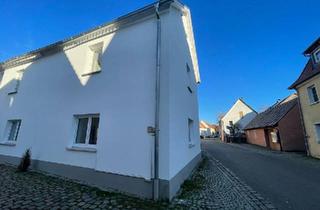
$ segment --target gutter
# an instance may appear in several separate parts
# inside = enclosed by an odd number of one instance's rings
[[[161,48],[161,21],[159,11],[159,5],[160,1],[157,1],[159,2],[155,5],[155,9],[157,21],[157,31],[156,52],[156,73],[155,102],[155,131],[154,152],[154,169],[153,190],[153,199],[158,201],[159,197],[159,136],[160,128],[159,130],[160,118],[160,70]]]

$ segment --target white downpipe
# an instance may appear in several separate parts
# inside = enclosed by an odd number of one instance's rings
[[[153,199],[158,201],[159,197],[159,136],[160,128],[159,130],[160,112],[160,67],[161,39],[161,22],[159,12],[159,1],[155,6],[157,22],[157,33],[156,54],[156,84],[155,91],[156,99],[155,97],[156,102],[155,109],[155,130],[154,161],[154,171],[153,190]]]

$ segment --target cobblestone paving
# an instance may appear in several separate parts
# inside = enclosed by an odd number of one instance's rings
[[[218,160],[206,153],[204,155],[207,163],[203,164],[197,172],[196,171],[192,178],[194,184],[195,181],[197,189],[189,190],[184,189],[181,194],[173,200],[173,203],[177,203],[183,205],[189,209],[264,209],[275,209],[273,205],[262,197],[239,179],[236,175],[221,164]],[[197,188],[197,184],[201,186]]]
[[[76,183],[67,180],[41,174],[35,172],[19,173],[12,167],[0,165],[0,209],[274,209],[272,205],[264,200],[259,194],[255,192],[243,183],[230,171],[212,157],[207,154],[205,160],[194,174],[191,179],[185,182],[180,193],[170,204],[166,202],[156,202],[135,198],[120,194],[101,191],[101,190]]]

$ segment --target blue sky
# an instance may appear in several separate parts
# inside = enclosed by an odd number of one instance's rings
[[[303,50],[320,35],[320,27],[319,16],[320,0],[293,0],[289,1],[281,0],[244,0],[240,1],[228,0],[186,0],[182,1],[190,7],[192,16],[202,82],[199,87],[200,118],[215,123],[218,114],[226,112],[231,105],[240,97],[258,111],[260,111],[273,103],[278,99],[286,96],[291,93],[286,88],[298,77],[307,59],[302,55]],[[152,0],[93,0],[89,2],[84,0],[72,1],[44,0],[17,1],[7,0],[1,0],[0,9],[1,30],[0,35],[0,61],[80,33],[153,2]]]

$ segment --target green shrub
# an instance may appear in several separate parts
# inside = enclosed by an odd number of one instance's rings
[[[31,153],[30,149],[27,149],[25,153],[24,153],[22,158],[18,167],[18,171],[22,172],[26,172],[28,169],[31,163]]]

